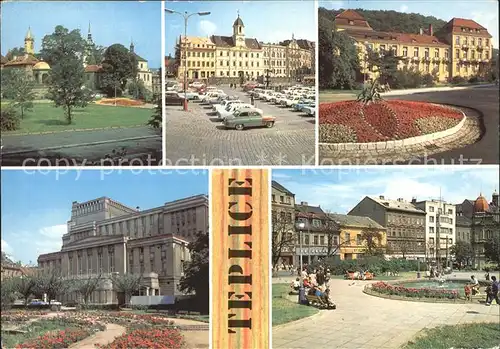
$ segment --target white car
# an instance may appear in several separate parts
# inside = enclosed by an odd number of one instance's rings
[[[208,103],[212,105],[216,104],[220,104],[225,100],[226,100],[228,96],[224,93],[218,93],[218,96],[214,96],[214,97],[208,99]]]
[[[284,97],[284,95],[280,93],[276,93],[270,100],[270,102],[277,104],[279,104],[279,99]]]
[[[202,98],[201,102],[204,103],[208,103],[209,99],[214,98],[214,97],[217,98],[219,97],[219,93],[217,92],[209,92]]]
[[[309,116],[313,116],[315,115],[315,111],[316,109],[315,104],[311,104],[313,105],[306,106],[302,108],[302,112],[306,113]]]
[[[218,119],[224,121],[227,116],[232,114],[236,111],[242,109],[257,109],[252,105],[248,103],[234,103],[236,104],[229,105],[227,108],[218,110],[217,115]]]
[[[297,96],[292,96],[294,97],[287,98],[285,101],[284,106],[289,107],[290,107],[294,104],[297,103],[301,100],[301,98]]]
[[[199,81],[196,81],[188,85],[191,87],[198,88],[203,86],[204,85],[203,83]]]
[[[266,102],[270,102],[272,99],[276,94],[275,92],[269,92],[271,93],[267,93],[264,97],[264,99]]]
[[[220,104],[215,104],[212,109],[215,112],[226,109],[226,108],[235,104],[240,104],[244,102],[240,100],[225,100]]]

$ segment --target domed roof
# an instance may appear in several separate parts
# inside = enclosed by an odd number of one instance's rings
[[[482,212],[486,212],[489,210],[489,206],[488,202],[485,197],[480,194],[479,196],[474,203],[474,213]]]
[[[35,70],[49,70],[51,69],[49,65],[45,62],[43,61],[39,61],[41,62],[36,63],[33,68]]]
[[[244,25],[239,15],[238,16],[233,25],[234,26],[244,26]]]

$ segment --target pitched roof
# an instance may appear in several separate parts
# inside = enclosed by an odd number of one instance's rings
[[[85,67],[85,72],[98,72],[102,70],[102,66],[100,65],[89,65]]]
[[[336,19],[341,18],[343,18],[351,20],[365,20],[365,19],[362,15],[355,11],[351,9],[349,9],[340,13],[335,17]]]
[[[332,213],[334,214],[328,214],[329,217],[341,226],[348,227],[368,228],[385,229],[385,228],[370,218],[368,217]]]
[[[381,197],[367,196],[370,199],[374,201],[380,205],[388,209],[395,211],[400,211],[411,212],[426,215],[426,212],[416,207],[411,203],[403,200],[401,201],[382,198]]]
[[[234,47],[235,45],[234,41],[232,36],[221,36],[213,35],[212,37],[211,35],[211,40],[216,46],[221,47]],[[247,48],[254,49],[261,49],[262,45],[259,43],[257,39],[253,38],[245,38],[245,45]]]
[[[239,15],[238,16],[234,23],[233,22],[233,26],[240,25],[240,26],[244,26],[244,25]]]
[[[286,188],[276,181],[272,180],[272,187],[278,190],[279,191],[286,193],[292,196],[295,196],[295,194],[290,191]]]
[[[444,31],[449,32],[450,30],[454,33],[467,33],[467,35],[471,34],[485,37],[492,38],[487,29],[476,22],[474,20],[461,18],[453,18],[439,31]],[[462,28],[472,29],[473,31],[466,32],[462,31]]]
[[[321,216],[323,216],[326,214],[325,213],[321,208],[320,206],[312,206],[308,205],[296,204],[295,207],[296,210],[301,213],[313,214]]]
[[[375,39],[389,41],[393,41],[398,43],[419,44],[426,45],[443,46],[450,47],[435,36],[415,34],[404,33],[390,32],[385,32],[369,30],[362,31],[358,30],[351,30],[347,29],[346,32],[353,38],[362,40],[367,39]]]
[[[11,60],[6,63],[5,64],[6,67],[11,66],[25,66],[29,65],[33,66],[40,61],[34,56],[30,54],[24,54],[24,55],[16,57],[15,59]]]
[[[456,226],[470,226],[472,225],[472,221],[468,217],[462,216],[456,216],[456,222],[455,220]]]
[[[315,47],[314,42],[304,39],[297,39],[295,40],[297,44],[301,49],[310,50],[314,49]],[[293,41],[291,40],[285,40],[281,42],[278,44],[281,46],[287,46]]]
[[[132,52],[134,56],[135,56],[138,61],[141,61],[146,62],[148,61],[137,54],[138,53]]]

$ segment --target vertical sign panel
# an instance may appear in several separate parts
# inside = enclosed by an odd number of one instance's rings
[[[269,269],[269,175],[267,170],[237,169],[212,170],[211,205],[211,281],[212,303],[211,311],[212,325],[212,349],[269,349]]]

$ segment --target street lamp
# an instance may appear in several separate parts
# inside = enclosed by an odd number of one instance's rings
[[[196,15],[203,16],[210,15],[211,12],[196,12],[190,14],[186,11],[183,13],[165,8],[165,12],[169,14],[177,14],[181,15],[184,19],[184,44],[185,48],[184,57],[184,101],[183,108],[184,106],[184,111],[188,111],[187,96],[186,88],[187,84],[187,26],[188,20],[191,16]]]
[[[300,262],[299,260],[300,268],[300,273],[301,285],[302,283],[302,275],[303,267],[302,248],[302,231],[303,231],[305,227],[305,223],[304,222],[300,222],[296,225],[299,229],[299,250]]]
[[[364,61],[365,65],[364,70],[364,86],[366,83],[366,78],[368,62],[367,63],[368,57],[368,41],[365,41],[364,44],[365,48]]]

